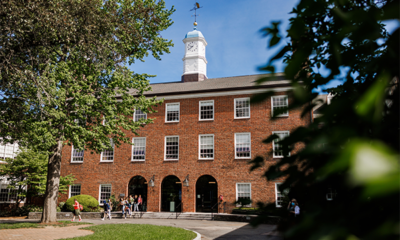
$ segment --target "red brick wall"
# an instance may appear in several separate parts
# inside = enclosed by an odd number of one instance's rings
[[[71,147],[65,145],[63,152],[61,172],[63,176],[73,174],[77,179],[75,183],[81,183],[81,194],[93,195],[98,200],[100,184],[112,184],[112,193],[117,196],[121,193],[128,194],[128,184],[131,178],[137,175],[143,176],[148,181],[155,174],[155,187],[148,187],[148,211],[160,211],[161,193],[161,182],[167,175],[176,175],[182,182],[189,173],[189,187],[182,187],[183,212],[195,212],[195,202],[196,180],[203,175],[212,175],[218,183],[218,195],[222,194],[227,207],[227,212],[231,212],[236,196],[236,183],[244,182],[251,183],[251,195],[253,201],[275,202],[275,182],[268,182],[261,176],[266,169],[277,160],[268,155],[265,167],[249,173],[248,159],[235,159],[234,133],[251,132],[251,157],[253,158],[258,155],[266,156],[272,148],[272,144],[263,144],[262,140],[266,138],[274,131],[293,131],[297,126],[309,124],[311,116],[300,117],[302,109],[289,111],[289,117],[282,117],[274,121],[270,120],[271,112],[271,103],[270,99],[258,105],[251,105],[250,119],[234,119],[234,98],[249,97],[251,95],[236,95],[230,96],[167,100],[157,108],[158,112],[147,116],[154,119],[154,124],[150,124],[139,131],[140,137],[146,137],[146,162],[131,162],[131,145],[125,144],[115,150],[113,163],[100,163],[100,154],[90,154],[90,150],[85,152],[83,164],[70,164],[71,152]],[[199,142],[199,134],[214,134],[214,160],[198,160]],[[179,135],[179,161],[164,161],[164,137],[171,135]],[[199,104],[200,100],[214,100],[214,121],[199,121]],[[180,123],[165,123],[165,104],[174,102],[180,102]],[[59,201],[65,201],[68,195],[64,195]],[[130,132],[129,137],[135,137]]]

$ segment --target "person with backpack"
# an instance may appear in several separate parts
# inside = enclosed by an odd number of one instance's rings
[[[131,209],[131,204],[129,202],[128,198],[126,198],[125,203],[125,220],[128,214],[129,215],[131,216],[130,207]]]
[[[105,220],[106,214],[111,221],[112,216],[111,218],[111,212],[109,204],[104,200],[103,202],[104,214],[102,220]]]
[[[78,199],[74,199],[74,203],[73,207],[74,207],[73,215],[73,219],[70,221],[74,221],[77,214],[79,217],[79,221],[83,220],[81,219],[80,210],[82,207],[77,200]]]

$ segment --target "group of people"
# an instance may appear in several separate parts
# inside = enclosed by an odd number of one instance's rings
[[[132,197],[132,195],[129,195],[129,197],[121,198],[120,201],[120,205],[122,210],[122,214],[125,215],[125,220],[127,216],[127,215],[132,216],[132,209],[133,207],[133,212],[139,211],[139,207],[142,207],[143,201],[141,195]]]

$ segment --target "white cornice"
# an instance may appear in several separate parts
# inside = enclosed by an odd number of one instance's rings
[[[163,98],[162,94],[157,96],[157,99],[163,99],[167,100],[176,99],[185,99],[194,98],[213,97],[226,96],[239,95],[254,94],[266,92],[270,91],[277,92],[283,92],[288,91],[294,89],[291,87],[281,87],[283,88],[265,89],[261,89],[243,90],[229,91],[221,92],[201,93],[196,93],[184,94],[165,96]]]
[[[187,56],[182,59],[182,61],[184,61],[188,59],[200,59],[205,60],[203,61],[207,64],[208,63],[205,57],[203,56],[198,55],[196,56]]]

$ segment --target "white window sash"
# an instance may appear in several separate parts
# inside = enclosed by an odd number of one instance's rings
[[[271,99],[271,116],[274,116],[274,108],[282,107],[286,107],[290,106],[288,104],[288,96],[286,95],[281,95],[277,96],[272,96]],[[283,106],[274,106],[274,99],[279,99],[281,98],[285,98],[285,105]],[[289,112],[288,109],[286,113],[284,113],[280,114],[274,117],[285,117],[289,116]]]
[[[144,112],[140,109],[136,109],[134,112],[133,117],[133,121],[136,122],[140,120],[141,119],[145,119],[146,121],[147,117],[147,113]],[[137,112],[141,111],[140,112],[140,113]],[[138,117],[138,119],[135,118]]]
[[[102,199],[101,200],[102,193],[107,194],[109,194],[109,198],[111,196],[112,190],[112,185],[110,184],[100,184],[99,187],[99,195],[98,202],[99,200],[99,205],[103,205],[103,200],[106,200],[107,202],[108,198]],[[104,188],[108,188],[109,186],[109,192],[102,192],[102,185]]]
[[[172,122],[179,122],[180,120],[180,104],[179,102],[177,103],[166,103],[165,114],[165,122],[169,123]],[[177,119],[168,121],[168,112],[172,112],[172,111],[176,112],[177,110]]]
[[[71,147],[71,163],[82,163],[84,159],[84,150],[82,150],[83,154],[82,156],[82,160],[73,160],[76,158],[80,158],[74,155],[76,149],[75,149],[73,145]]]
[[[215,112],[214,100],[207,100],[205,101],[199,101],[199,121],[210,121],[214,120]],[[201,107],[203,106],[212,106],[212,118],[202,118],[201,115],[202,117],[202,112]]]
[[[252,198],[251,183],[236,183],[236,201],[239,201],[239,195],[244,195],[242,194],[250,195],[248,196],[251,201]],[[250,192],[245,192],[240,190],[239,187],[240,189],[239,185],[243,185],[246,186],[247,184],[249,191]],[[250,204],[242,206],[243,207],[249,207],[251,206],[251,202]],[[237,206],[240,206],[238,203]]]
[[[199,156],[198,154],[199,159],[204,160],[213,160],[215,157],[215,146],[214,135],[212,134],[208,134],[206,135],[199,135]],[[204,148],[204,150],[208,149],[212,149],[212,158],[208,157],[201,157],[202,153],[201,152]],[[212,143],[213,144],[206,144],[201,142],[202,138],[203,137],[211,137]],[[212,145],[212,148],[208,147],[211,145]]]
[[[280,147],[279,143],[276,143],[277,139],[276,139],[272,142],[273,146],[272,144],[273,156],[273,158],[281,158],[285,157],[282,150],[279,150],[279,152],[275,151],[276,146],[277,147]],[[290,132],[288,131],[273,131],[272,134],[275,134],[279,136],[279,141],[289,136],[290,134]],[[288,134],[284,137],[281,137],[282,135],[283,134]],[[290,156],[290,153],[287,155]]]
[[[279,204],[278,201],[278,197],[283,197],[279,195],[283,195],[282,194],[279,190],[278,188],[280,184],[283,184],[281,183],[275,183],[275,199],[276,207],[280,208],[281,207],[283,206]]]
[[[235,133],[235,159],[250,159],[251,157],[251,133]],[[246,144],[248,144],[248,148],[249,156],[242,157],[238,156],[238,148],[247,148]],[[241,135],[247,135],[249,140],[249,142],[247,143],[238,143],[238,136],[240,136]],[[241,151],[244,152],[248,152],[246,151]],[[242,145],[244,146],[241,146]]]
[[[250,118],[251,114],[250,98],[237,98],[235,99],[234,100],[234,119],[241,119]],[[237,113],[237,101],[247,101],[249,102],[248,109],[248,116],[239,116],[238,118]],[[242,107],[242,109],[247,109],[244,107]]]
[[[165,139],[164,156],[164,161],[175,161],[179,160],[179,136],[166,136]],[[176,159],[168,158],[167,157],[167,139],[171,139],[169,138],[177,138],[177,154],[176,152],[177,157]],[[174,155],[172,154],[171,154],[169,155]]]
[[[132,141],[135,145],[132,146],[132,157],[131,161],[145,161],[146,155],[146,138],[144,137],[140,137],[142,138],[133,138]],[[135,140],[144,140],[144,145],[137,145],[136,147]],[[134,157],[140,157],[138,156],[143,156],[143,159],[134,159]],[[135,155],[136,152],[140,152],[138,151],[143,151],[143,154],[139,154]],[[143,148],[144,148],[144,150],[140,150]]]
[[[112,146],[112,150],[111,149],[103,150],[101,153],[100,163],[101,162],[113,162],[114,160],[115,150],[115,146],[113,142],[113,140],[114,139],[110,138],[111,146]],[[112,151],[112,156],[112,160],[103,160],[103,156],[106,150],[108,152]]]

